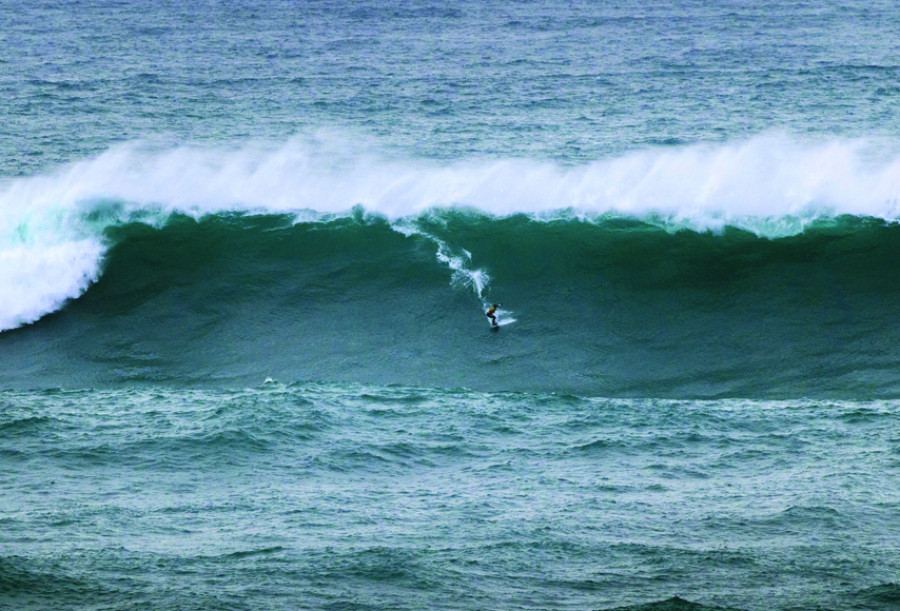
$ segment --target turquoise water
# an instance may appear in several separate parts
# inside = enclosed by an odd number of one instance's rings
[[[155,2],[11,2],[0,18],[0,287],[0,605],[24,609],[895,609],[900,601],[898,299],[900,193],[898,8],[887,2],[851,2],[515,3]],[[492,332],[483,311],[499,302],[502,329]]]
[[[4,506],[3,593],[12,605],[52,608],[433,608],[597,609],[680,596],[712,607],[889,609],[897,603],[896,480],[884,477],[899,467],[896,431],[900,412],[895,402],[623,400],[528,393],[485,393],[402,387],[305,384],[287,386],[272,382],[255,389],[222,391],[148,390],[23,392],[5,394],[3,421],[4,488],[15,490]]]

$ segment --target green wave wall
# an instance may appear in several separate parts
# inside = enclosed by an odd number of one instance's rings
[[[303,223],[288,215],[211,215],[198,219],[176,215],[159,228],[134,222],[107,229],[109,247],[100,279],[79,298],[35,324],[0,335],[3,362],[0,385],[14,388],[41,378],[46,386],[79,387],[124,383],[255,384],[266,379],[420,385],[491,390],[567,392],[609,396],[749,397],[818,396],[894,397],[900,389],[897,319],[900,315],[900,226],[866,218],[844,217],[821,222],[790,238],[768,239],[728,227],[718,234],[677,231],[654,222],[619,218],[538,220],[522,215],[501,218],[455,210],[432,212],[401,223],[363,214]],[[482,311],[483,302],[499,302],[517,321],[493,334]],[[464,278],[482,273],[484,285],[473,291]],[[457,256],[454,270],[441,253]]]

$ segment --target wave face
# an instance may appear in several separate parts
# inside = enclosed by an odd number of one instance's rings
[[[727,146],[652,150],[576,168],[514,160],[440,165],[349,154],[343,145],[315,146],[308,140],[217,150],[128,145],[47,176],[12,181],[1,194],[7,214],[0,260],[9,292],[2,306],[3,344],[2,386],[17,387],[26,379],[52,386],[170,381],[182,384],[309,380],[407,384],[499,390],[556,390],[591,394],[661,396],[791,396],[806,395],[895,396],[898,340],[900,229],[894,222],[896,161],[859,142],[811,144],[773,136]],[[491,334],[482,310],[497,301],[510,326]],[[821,173],[792,182],[789,171],[762,178],[785,165],[823,166]]]

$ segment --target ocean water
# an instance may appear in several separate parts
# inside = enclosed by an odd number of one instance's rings
[[[900,7],[883,1],[459,2],[6,0],[0,12],[0,539],[0,607],[22,609],[784,610],[886,610],[900,608],[900,85]],[[498,302],[501,328],[493,330],[483,312]]]

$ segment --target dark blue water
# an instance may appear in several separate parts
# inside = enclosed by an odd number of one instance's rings
[[[0,23],[0,411],[0,606],[21,609],[746,609],[896,609],[900,603],[898,298],[900,192],[898,8],[887,2],[506,3],[164,2],[7,2]],[[484,311],[495,302],[504,326],[492,332]]]

